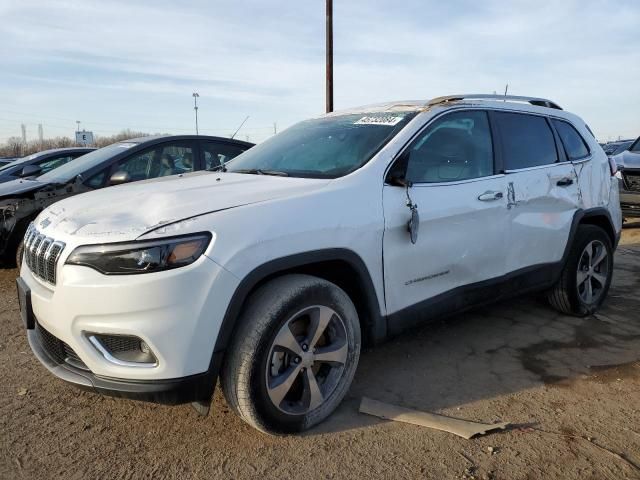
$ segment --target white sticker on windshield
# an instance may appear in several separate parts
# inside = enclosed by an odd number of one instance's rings
[[[377,125],[394,126],[400,122],[404,118],[402,116],[390,115],[386,115],[382,116],[366,116],[362,118],[355,122],[355,124],[360,125]]]

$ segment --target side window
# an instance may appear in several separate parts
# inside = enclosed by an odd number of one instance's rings
[[[193,171],[193,151],[192,146],[171,144],[163,144],[143,151],[121,160],[116,166],[114,172],[122,171],[128,173],[130,177],[130,181],[136,181],[165,176],[178,174]]]
[[[494,170],[493,165],[493,149],[491,133],[488,120],[487,113],[483,111],[463,111],[446,115],[432,123],[412,143],[402,155],[400,162],[406,162],[406,179],[415,183],[433,183],[465,180],[492,175]]]
[[[96,174],[95,174],[85,181],[84,184],[90,188],[95,189],[101,188],[104,186],[106,177],[110,169],[108,168]]]
[[[558,157],[553,133],[545,117],[516,113],[496,112],[495,117],[499,128],[502,147],[502,153],[506,170],[515,170],[552,164],[558,162]]]
[[[217,167],[227,162],[245,151],[245,149],[239,146],[222,143],[204,142],[202,146],[205,162],[205,168],[209,169]]]
[[[567,155],[570,160],[579,160],[589,155],[589,150],[584,140],[571,124],[566,122],[554,119],[552,121],[560,137]]]
[[[46,159],[45,161],[38,163],[41,169],[41,175],[63,165],[74,159],[74,157],[70,156],[64,156],[62,157],[58,157]]]

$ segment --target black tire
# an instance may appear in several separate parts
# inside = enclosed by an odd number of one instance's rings
[[[611,283],[613,268],[613,249],[611,240],[606,232],[602,228],[592,225],[579,225],[565,265],[562,271],[560,278],[554,287],[547,293],[547,298],[552,307],[564,314],[581,317],[593,314],[601,306],[607,295]],[[579,270],[585,249],[594,241],[602,245],[606,249],[607,257],[602,261],[603,269],[606,264],[606,280],[599,290],[597,296],[594,295],[593,301],[589,302],[585,301],[581,294],[578,278]]]
[[[17,247],[15,259],[17,268],[19,272],[20,271],[23,257],[24,249],[24,243],[22,240]]]
[[[221,373],[221,383],[227,402],[243,420],[261,431],[271,434],[288,434],[306,430],[322,421],[332,413],[344,397],[352,381],[360,355],[361,335],[358,316],[355,307],[346,293],[334,284],[313,276],[294,274],[276,278],[261,286],[251,295],[241,316],[226,354]],[[276,338],[299,312],[319,306],[333,310],[330,325],[338,321],[343,335],[341,342],[345,360],[341,367],[325,367],[333,374],[327,374],[325,378],[317,377],[321,389],[334,385],[330,391],[322,393],[323,401],[316,407],[311,408],[311,396],[307,396],[309,410],[303,413],[282,412],[281,406],[287,401],[277,405],[272,401],[268,384],[274,361]],[[291,363],[283,370],[286,372],[302,366]],[[305,382],[305,367],[296,381]],[[296,341],[304,347],[310,348],[298,336]],[[317,365],[308,369],[324,368],[319,360]],[[317,354],[314,347],[312,355]],[[296,358],[298,364],[301,357]]]

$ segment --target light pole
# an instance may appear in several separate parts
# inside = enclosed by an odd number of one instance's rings
[[[192,95],[194,99],[195,122],[196,129],[196,133],[197,135],[199,134],[198,127],[198,112],[197,99],[199,96],[200,95],[196,92],[195,91]]]
[[[79,132],[80,130],[80,123],[81,123],[80,121],[76,121],[77,125],[77,130],[75,131]]]

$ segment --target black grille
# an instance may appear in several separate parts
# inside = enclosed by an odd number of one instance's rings
[[[141,343],[140,338],[121,335],[96,335],[102,345],[111,353],[134,351],[140,351]]]
[[[622,171],[625,187],[625,188],[630,191],[640,192],[640,172],[636,173],[637,172],[632,172],[634,173]]]
[[[85,370],[89,370],[87,366],[80,359],[70,346],[53,335],[36,322],[35,327],[36,332],[41,345],[51,358],[58,363],[67,363],[77,368]]]

